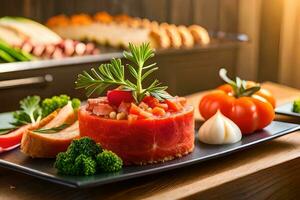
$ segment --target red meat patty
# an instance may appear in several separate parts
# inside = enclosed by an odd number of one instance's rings
[[[194,111],[192,106],[187,106],[181,111],[177,113],[172,113],[167,117],[161,118],[143,119],[134,121],[109,119],[96,116],[86,110],[86,106],[82,106],[78,113],[80,136],[87,136],[100,143],[103,148],[113,151],[121,157],[126,165],[133,164],[145,164],[168,161],[177,157],[181,157],[193,151],[194,145]]]

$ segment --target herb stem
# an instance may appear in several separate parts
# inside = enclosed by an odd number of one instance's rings
[[[143,88],[142,87],[142,81],[141,83],[142,77],[142,73],[143,63],[139,62],[138,68],[138,72],[137,85],[137,89],[136,91],[138,98],[142,92]],[[139,99],[138,100],[139,102]]]

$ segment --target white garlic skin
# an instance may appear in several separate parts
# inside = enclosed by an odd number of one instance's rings
[[[231,120],[223,115],[220,111],[217,111],[217,113],[206,121],[200,128],[198,132],[199,140],[204,143],[211,144],[230,144],[235,143],[240,141],[242,137],[241,131],[237,125]]]

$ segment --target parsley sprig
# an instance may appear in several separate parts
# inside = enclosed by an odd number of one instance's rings
[[[13,115],[15,122],[10,123],[15,126],[20,126],[31,123],[35,123],[40,121],[42,117],[42,110],[39,103],[40,103],[40,97],[38,96],[29,96],[20,101],[20,110],[14,112]]]
[[[167,86],[162,86],[158,80],[154,80],[148,87],[143,88],[143,81],[151,74],[159,68],[155,67],[156,63],[146,65],[147,61],[154,56],[154,50],[150,47],[149,43],[144,43],[139,46],[134,45],[130,43],[129,46],[129,51],[124,51],[124,57],[132,63],[127,65],[129,71],[135,80],[135,83],[132,82],[125,78],[124,68],[126,68],[122,64],[120,59],[112,59],[110,63],[105,64],[101,64],[98,68],[92,68],[89,74],[87,71],[83,71],[83,73],[78,75],[78,77],[75,83],[76,85],[76,89],[84,88],[88,97],[93,94],[97,94],[99,95],[105,91],[108,87],[115,86],[119,86],[123,90],[132,91],[132,94],[136,102],[140,102],[145,96],[150,95],[160,100],[167,99],[172,97],[166,92]]]

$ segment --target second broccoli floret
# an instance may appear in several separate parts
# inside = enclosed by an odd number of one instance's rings
[[[79,155],[75,160],[75,164],[74,166],[79,173],[79,175],[86,175],[86,176],[95,174],[96,172],[96,163],[93,158],[83,155]]]
[[[98,154],[96,158],[97,164],[100,170],[106,172],[116,172],[120,170],[121,170],[123,163],[121,158],[119,157],[114,153],[112,151],[104,150],[102,153]]]
[[[101,148],[95,141],[88,137],[83,137],[80,139],[74,140],[68,148],[67,153],[73,156],[74,157],[76,157],[80,155],[84,155],[90,157],[95,158],[97,154],[98,154],[103,151],[102,150]]]

